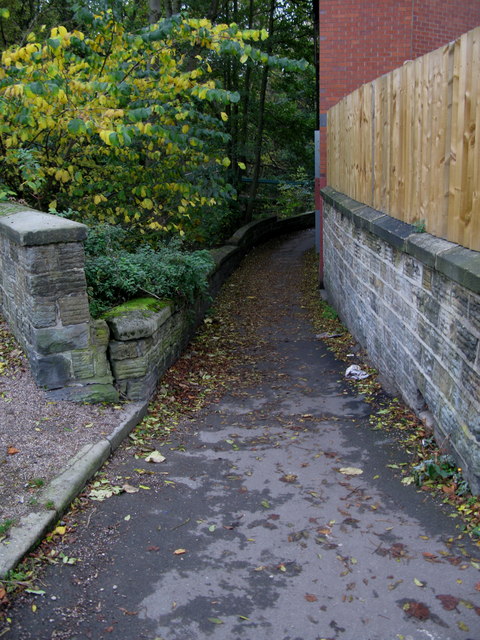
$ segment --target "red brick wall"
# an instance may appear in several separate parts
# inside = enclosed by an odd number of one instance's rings
[[[399,66],[409,56],[412,30],[412,0],[380,0],[376,2],[369,0],[320,0],[320,109],[321,113],[327,110],[341,98],[365,82]]]
[[[320,135],[321,145],[320,168],[321,179],[326,180],[326,126],[325,115],[329,108],[360,85],[402,65],[405,60],[416,58],[454,39],[466,31],[480,24],[480,0],[312,0],[319,1],[320,11]]]
[[[466,31],[480,25],[480,0],[465,0],[461,2],[457,0],[418,0],[414,3],[413,14],[412,59],[421,56],[456,38]]]

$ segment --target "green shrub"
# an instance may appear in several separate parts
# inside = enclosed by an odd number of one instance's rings
[[[313,181],[309,179],[304,169],[298,168],[294,175],[295,183],[291,184],[285,183],[278,188],[280,192],[276,204],[278,218],[285,218],[315,209],[314,200],[314,188]]]
[[[155,249],[145,243],[131,252],[125,248],[127,233],[118,227],[99,225],[89,233],[86,243],[86,262],[85,269],[90,300],[90,309],[93,316],[97,317],[112,307],[135,297],[151,294],[161,298],[180,299],[192,302],[196,295],[207,288],[207,276],[213,265],[213,260],[207,250],[188,252],[182,251],[178,243],[161,246]]]

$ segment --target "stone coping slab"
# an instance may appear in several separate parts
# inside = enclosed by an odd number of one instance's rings
[[[113,335],[116,340],[131,340],[138,339],[150,336],[163,325],[163,323],[173,314],[174,306],[174,302],[167,300],[161,301],[150,298],[141,298],[133,300],[128,303],[116,307],[112,310],[106,313],[104,317]]]
[[[21,246],[35,246],[55,243],[81,242],[87,237],[87,226],[58,216],[37,211],[20,205],[9,204],[0,204],[0,233],[4,233],[12,240]]]
[[[427,266],[436,270],[475,293],[480,293],[480,252],[475,251],[424,232],[418,232],[414,226],[403,222],[363,204],[332,188],[327,186],[320,191],[325,203],[330,205],[343,214],[359,228],[366,229],[392,246],[414,257]]]

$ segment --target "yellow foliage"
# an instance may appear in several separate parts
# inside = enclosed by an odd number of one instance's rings
[[[156,40],[154,25],[145,29],[143,36],[130,34],[108,13],[98,15],[88,35],[77,30],[70,32],[63,26],[54,27],[47,42],[30,32],[24,46],[2,51],[0,74],[0,142],[5,150],[8,171],[18,173],[18,185],[24,185],[15,153],[21,148],[38,168],[36,175],[49,177],[38,181],[36,201],[55,209],[68,204],[97,219],[136,225],[143,223],[153,230],[164,228],[161,223],[151,220],[152,211],[163,211],[171,217],[172,228],[180,231],[194,209],[216,203],[195,176],[206,173],[215,161],[219,173],[231,163],[214,136],[202,138],[197,131],[186,139],[178,133],[189,134],[203,117],[201,101],[210,100],[207,112],[210,121],[214,104],[225,104],[232,98],[212,80],[200,84],[201,75],[213,72],[208,60],[210,50],[219,52],[226,38],[234,40],[243,47],[243,39],[261,39],[264,33],[230,29],[226,24],[212,26],[208,19],[172,22],[171,32]],[[187,45],[204,47],[194,58],[198,65],[186,72],[184,53]],[[226,112],[218,110],[216,128],[221,131],[228,117]],[[119,69],[124,75],[125,96],[120,91]],[[80,40],[86,52],[80,56],[75,51]],[[244,62],[251,56],[242,50],[240,61]]]

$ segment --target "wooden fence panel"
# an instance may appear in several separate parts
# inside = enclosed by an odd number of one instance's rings
[[[328,116],[328,143],[327,176],[330,185],[358,200],[409,223],[425,221],[427,231],[476,250],[480,250],[480,143],[477,139],[480,134],[480,27],[465,34],[456,41],[414,61],[409,61],[399,68],[361,87],[330,109]]]

